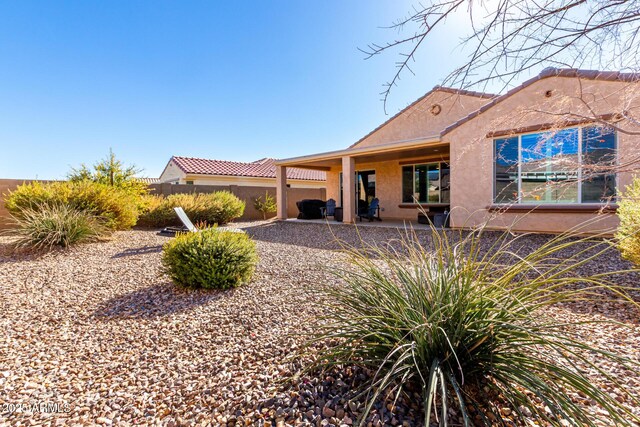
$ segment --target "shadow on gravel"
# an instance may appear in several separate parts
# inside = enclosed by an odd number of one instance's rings
[[[225,291],[180,288],[171,282],[165,282],[134,291],[127,294],[118,296],[102,303],[98,307],[93,316],[101,320],[129,318],[156,318],[191,310],[197,307],[205,305],[233,292],[233,290]]]
[[[64,252],[66,250],[60,247],[55,247],[49,250],[37,250],[29,248],[24,248],[16,247],[12,242],[2,242],[0,245],[0,264],[25,262],[38,260],[46,255]]]
[[[162,245],[158,245],[154,246],[145,246],[137,248],[133,248],[127,249],[112,256],[112,259],[125,257],[132,256],[148,254],[154,253],[158,253],[162,251]]]
[[[243,228],[252,239],[272,243],[286,244],[324,250],[338,250],[344,248],[340,243],[345,244],[349,247],[360,248],[364,245],[379,245],[400,240],[406,231],[397,228],[367,227],[360,227],[340,224],[336,225],[319,223],[297,223],[278,221],[269,223]],[[422,230],[418,232],[421,240],[429,241],[431,232]]]
[[[279,221],[243,228],[254,240],[299,246],[315,249],[333,250],[342,249],[336,239],[356,248],[362,248],[363,244],[368,245],[384,245],[388,244],[397,249],[398,240],[402,238],[406,231],[399,229],[366,227],[358,228],[351,226],[316,223],[299,223]],[[589,301],[578,301],[574,303],[567,303],[565,307],[576,313],[585,314],[597,313],[616,321],[636,324],[640,322],[640,274],[634,273],[614,274],[606,278],[620,286],[624,287],[637,307],[633,307],[633,303],[613,302],[620,298],[612,292],[601,292]],[[588,242],[564,249],[555,255],[560,258],[575,256],[581,251],[587,249],[603,252],[589,262],[576,268],[575,275],[586,276],[629,269],[633,266],[622,258],[614,245],[604,251],[607,245],[606,240],[597,245]],[[525,255],[548,242],[555,236],[542,234],[519,234],[511,249],[519,255]],[[481,252],[490,252],[494,243],[503,237],[503,232],[485,231],[481,241]],[[421,244],[428,248],[432,239],[431,230],[416,230],[416,234]],[[447,231],[448,235],[453,239],[459,238],[458,231]],[[594,253],[586,252],[582,256],[592,255]]]

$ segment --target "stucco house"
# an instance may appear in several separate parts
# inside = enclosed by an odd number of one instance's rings
[[[273,158],[265,158],[251,162],[240,162],[177,156],[172,156],[164,169],[157,182],[161,183],[226,186],[276,187],[275,175],[276,169]],[[326,187],[326,173],[322,171],[306,169],[288,168],[287,173],[288,187],[293,188],[312,188],[321,189]]]
[[[286,187],[290,168],[303,168],[326,172],[327,198],[334,198],[342,208],[344,222],[353,222],[359,205],[369,203],[374,197],[379,199],[383,218],[417,220],[418,208],[431,212],[450,212],[450,227],[466,228],[485,224],[489,227],[540,232],[563,232],[594,218],[599,219],[582,230],[589,232],[613,228],[617,225],[616,198],[631,181],[640,156],[640,87],[638,74],[549,68],[503,95],[497,95],[440,87],[435,88],[346,149],[275,161],[278,205],[286,206]],[[281,208],[277,216],[283,220],[287,215]]]

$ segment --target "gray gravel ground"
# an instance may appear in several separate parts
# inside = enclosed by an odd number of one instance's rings
[[[160,247],[168,239],[146,230],[119,232],[111,242],[90,244],[37,256],[10,253],[7,237],[0,237],[0,328],[0,426],[41,425],[277,425],[351,425],[363,403],[349,400],[349,388],[366,378],[366,374],[355,369],[320,378],[302,377],[293,382],[283,382],[300,368],[286,358],[297,351],[317,316],[326,312],[327,302],[315,293],[319,284],[335,282],[329,270],[344,263],[331,234],[322,224],[303,224],[262,222],[236,224],[257,240],[260,262],[253,282],[235,290],[220,292],[186,290],[176,287],[160,272]],[[586,340],[636,358],[640,352],[640,332],[638,313],[603,299],[599,304],[578,304],[554,308],[548,315],[571,319],[615,318],[621,325],[580,331]],[[383,401],[372,415],[370,425],[419,425],[418,399],[406,399],[393,414]],[[400,236],[395,229],[361,228],[362,239],[379,242]],[[626,264],[614,253],[585,268],[592,271],[620,268]],[[615,371],[625,389],[640,396],[640,380]],[[359,241],[351,226],[334,226],[336,236],[352,243]],[[622,399],[623,393],[594,374],[594,380]],[[544,242],[545,236],[530,237],[529,244]],[[636,276],[624,279],[635,285]]]

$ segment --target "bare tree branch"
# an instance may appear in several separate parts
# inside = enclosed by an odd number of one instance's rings
[[[381,93],[385,108],[391,92],[405,72],[413,73],[410,64],[423,49],[424,43],[435,30],[446,25],[447,18],[466,9],[466,14],[472,31],[461,42],[470,52],[469,56],[444,79],[443,84],[464,89],[486,90],[488,84],[501,85],[503,90],[510,86],[521,74],[545,65],[576,68],[609,68],[631,71],[639,69],[640,47],[638,40],[640,29],[640,0],[499,0],[495,1],[473,0],[432,0],[429,4],[415,6],[412,12],[389,27],[401,33],[408,32],[411,36],[399,38],[386,44],[372,44],[362,51],[370,58],[387,51],[397,51],[401,59],[396,63],[397,69],[392,79],[385,84],[385,90]]]

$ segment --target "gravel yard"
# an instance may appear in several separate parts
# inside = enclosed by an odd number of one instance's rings
[[[298,350],[316,317],[326,311],[326,303],[315,292],[319,284],[336,281],[328,270],[344,262],[331,235],[323,224],[307,224],[262,222],[235,224],[256,238],[260,260],[253,282],[240,288],[225,292],[187,290],[176,287],[160,271],[161,245],[168,240],[152,231],[138,230],[118,233],[111,242],[89,244],[40,256],[11,255],[6,237],[0,237],[0,289],[2,293],[0,351],[0,426],[39,425],[300,425],[351,424],[362,403],[348,400],[350,385],[367,377],[357,369],[322,378],[301,378],[291,383],[283,381],[299,368],[286,358]],[[548,314],[573,320],[606,318],[621,321],[621,326],[582,327],[583,339],[638,359],[640,352],[640,331],[638,312],[604,299],[598,303],[578,303],[555,308]],[[419,425],[418,400],[407,399],[393,417],[383,402],[372,419],[372,425]],[[396,230],[380,228],[361,228],[363,239],[381,242],[399,236]],[[627,266],[613,253],[585,268],[593,271],[606,271]],[[640,396],[640,380],[615,370],[622,387]],[[334,226],[336,236],[352,243],[358,241],[352,226]],[[593,375],[611,393],[617,393],[617,388]],[[48,405],[52,412],[31,407],[34,403]],[[545,236],[531,236],[531,245],[543,241]],[[637,285],[637,277],[626,277],[628,285]]]

